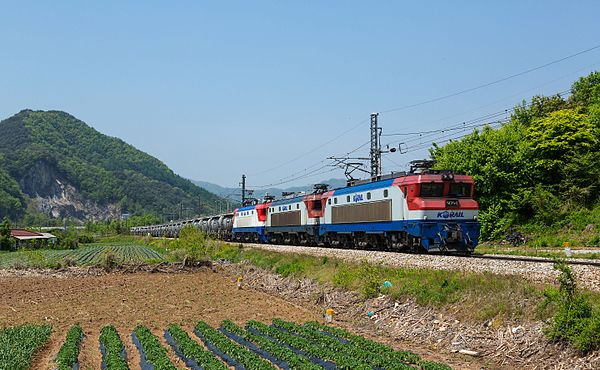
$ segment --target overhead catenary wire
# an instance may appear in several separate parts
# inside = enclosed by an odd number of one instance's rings
[[[312,149],[297,156],[288,161],[282,163],[278,165],[259,172],[250,174],[250,176],[254,176],[266,173],[283,167],[309,155],[324,147],[337,140],[341,137],[352,131],[356,129],[369,120],[365,119],[353,126],[349,129],[344,131],[337,136],[317,146]]]
[[[472,131],[467,134],[454,136],[456,133],[487,126],[493,127],[498,126],[509,121],[509,114],[513,113],[516,108],[511,108],[487,114],[465,121],[450,125],[444,128],[436,130],[427,130],[419,132],[413,132],[408,134],[408,138],[399,143],[407,145],[419,140],[419,144],[405,148],[402,154],[406,154],[430,147],[434,141],[439,144],[454,140],[470,135]],[[311,177],[330,165],[324,164],[327,160],[322,160],[312,165],[272,183],[253,187],[255,189],[263,189],[276,186]],[[344,156],[350,155],[361,149],[371,142],[368,141],[348,152]],[[572,91],[571,89],[566,89],[552,95],[563,95]],[[386,137],[397,136],[401,136],[402,133],[391,133],[393,134],[381,135]],[[320,165],[317,169],[306,172],[306,170]],[[531,106],[531,102],[525,104],[525,108]],[[333,168],[325,172],[333,172],[337,168]],[[384,146],[389,146],[395,142],[391,141]],[[499,120],[497,118],[505,115],[505,119]],[[493,117],[497,120],[490,121]]]
[[[592,47],[575,53],[552,61],[502,78],[486,83],[473,87],[462,90],[442,96],[407,105],[380,111],[381,114],[399,111],[424,105],[443,100],[460,95],[475,91],[487,87],[539,70],[575,57],[595,50],[600,48],[600,44]]]
[[[393,112],[423,105],[432,103],[477,90],[502,82],[527,74],[578,56],[600,48],[600,44],[592,47],[564,57],[552,61],[496,80],[470,88],[459,91],[439,97],[430,99],[412,104],[380,111],[381,114]],[[314,148],[278,165],[253,174],[254,176],[269,172],[283,167],[313,153],[331,143],[350,132],[356,129],[370,120],[365,119],[333,138]],[[450,128],[439,130],[430,130],[426,132],[419,133],[422,139],[424,134],[434,134]],[[306,168],[305,170],[323,163],[323,160],[313,165]],[[350,152],[350,154],[360,149],[362,146]],[[409,136],[416,133],[410,133],[402,136]],[[393,136],[391,134],[383,136]],[[290,177],[295,178],[292,174]],[[291,180],[284,183],[292,181]]]
[[[416,141],[422,141],[426,140],[430,142],[433,138],[437,138],[441,134],[454,131],[461,131],[472,128],[474,129],[485,126],[491,123],[498,121],[499,117],[505,116],[505,119],[500,121],[506,122],[511,114],[515,112],[516,107],[514,108],[508,109],[485,115],[440,129],[434,130],[429,130],[418,132],[412,132],[405,135],[409,138],[403,139],[400,143],[407,145]],[[571,92],[571,89],[567,89],[554,94],[551,96],[563,96]],[[403,136],[403,133],[394,133],[390,134],[382,135],[387,137],[394,136]],[[528,102],[523,107],[530,107],[532,103]],[[396,142],[393,141],[386,144],[387,146],[391,145]],[[494,119],[494,122],[489,120]]]

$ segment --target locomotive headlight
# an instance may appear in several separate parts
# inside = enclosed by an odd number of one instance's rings
[[[478,217],[479,216],[475,215],[473,216],[473,220],[477,221]]]
[[[423,220],[427,220],[429,218],[426,216],[427,215],[423,216]]]

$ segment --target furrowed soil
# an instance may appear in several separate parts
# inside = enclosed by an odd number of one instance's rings
[[[113,324],[118,329],[125,344],[133,368],[139,368],[139,356],[132,343],[130,334],[139,323],[148,326],[154,334],[161,337],[168,324],[175,322],[191,329],[200,319],[216,327],[223,319],[232,319],[241,325],[250,319],[268,322],[275,316],[298,322],[320,319],[318,310],[313,307],[304,308],[287,303],[283,299],[252,290],[238,290],[236,283],[224,275],[207,271],[181,274],[155,274],[147,273],[125,274],[110,274],[99,276],[55,277],[34,276],[30,277],[4,277],[0,279],[0,327],[12,326],[27,323],[50,323],[54,329],[50,342],[36,357],[32,369],[54,369],[53,360],[61,345],[69,327],[79,321],[85,333],[80,356],[81,369],[99,369],[101,362],[99,347],[99,333],[103,326]],[[178,367],[185,368],[183,363],[179,362]]]
[[[54,359],[64,340],[68,327],[80,322],[85,334],[79,359],[82,370],[99,369],[101,364],[99,345],[100,329],[106,325],[115,325],[124,343],[131,369],[139,369],[139,354],[131,339],[131,333],[137,325],[146,325],[169,350],[169,356],[178,368],[185,369],[185,365],[166,344],[163,334],[169,323],[179,323],[190,335],[194,326],[199,320],[203,320],[213,327],[217,327],[223,319],[229,319],[241,325],[251,319],[268,323],[275,317],[300,323],[313,320],[322,321],[323,308],[305,301],[246,287],[239,290],[235,281],[236,273],[212,272],[209,268],[181,273],[98,273],[86,274],[85,269],[73,269],[67,273],[26,271],[0,274],[0,328],[28,323],[50,323],[54,329],[49,342],[35,357],[31,369],[55,369]],[[415,351],[427,359],[446,362],[456,369],[481,368],[479,361],[461,359],[449,354],[443,354],[426,346],[416,348],[405,344],[399,349]],[[374,337],[374,339],[396,346],[400,343],[390,343],[389,337]]]

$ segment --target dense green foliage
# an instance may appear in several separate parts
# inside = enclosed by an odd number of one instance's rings
[[[102,328],[99,340],[104,347],[104,352],[102,360],[104,365],[106,366],[106,370],[129,370],[129,367],[123,355],[124,351],[124,345],[115,327],[111,325],[112,326],[106,326]]]
[[[291,333],[301,336],[329,349],[345,355],[362,363],[368,364],[372,367],[388,369],[406,370],[412,367],[397,359],[366,350],[351,343],[347,344],[343,343],[339,340],[318,330],[313,330],[312,328],[299,325],[291,322],[287,322],[280,319],[274,319],[273,324],[277,327],[282,328]]]
[[[161,344],[159,339],[154,335],[151,332],[147,327],[142,326],[138,326],[133,330],[140,343],[147,362],[153,366],[155,370],[175,370],[177,369],[170,360],[168,354],[167,349]]]
[[[551,324],[547,330],[547,334],[551,340],[558,341],[565,341],[582,352],[588,352],[600,348],[600,310],[598,307],[594,308],[587,296],[577,291],[575,275],[568,265],[563,262],[557,262],[554,267],[560,272],[559,279],[560,287],[558,291],[550,290],[546,292],[547,299],[546,304],[554,303],[557,307],[556,313]]]
[[[3,220],[0,224],[0,250],[7,250],[11,249],[12,245],[11,236],[11,226],[9,221],[7,217],[5,216]]]
[[[58,370],[70,370],[74,367],[72,366],[77,363],[80,350],[81,342],[83,338],[83,331],[79,324],[74,325],[68,330],[66,338],[57,355],[55,361],[57,365]]]
[[[250,321],[246,324],[248,328],[268,336],[288,346],[292,347],[305,353],[310,356],[335,363],[337,368],[349,370],[356,369],[366,370],[371,369],[370,365],[343,353],[339,353],[335,350],[320,345],[304,337],[295,335],[289,332],[255,321]]]
[[[198,366],[205,370],[226,370],[227,366],[216,357],[213,353],[208,351],[190,337],[179,325],[171,324],[167,330],[185,357],[194,360],[198,365]]]
[[[0,369],[25,370],[29,368],[31,363],[32,358],[35,352],[45,344],[49,338],[51,333],[51,327],[48,325],[25,325],[17,327],[9,328],[0,330]]]
[[[271,370],[276,368],[268,362],[246,348],[228,339],[225,335],[211,327],[203,321],[199,321],[196,326],[195,329],[202,335],[203,339],[211,343],[222,352],[232,358],[247,369],[260,370]]]
[[[321,324],[315,321],[306,323],[304,326],[315,331],[322,331],[339,338],[343,338],[353,345],[365,350],[388,358],[392,360],[414,364],[419,363],[420,357],[416,354],[406,351],[394,351],[391,347],[371,340],[351,333],[343,329],[331,326]]]
[[[218,197],[175,174],[165,164],[119,139],[103,135],[67,113],[56,111],[38,111],[24,110],[0,123],[0,216],[8,215],[13,219],[21,219],[27,211],[26,198],[38,196],[47,197],[56,192],[56,180],[73,185],[84,198],[91,200],[102,206],[118,205],[122,212],[137,214],[153,213],[161,218],[167,212],[209,213],[213,211],[215,202]]]
[[[407,351],[396,351],[388,345],[376,342],[361,336],[353,334],[343,329],[331,326],[321,324],[317,322],[308,322],[303,326],[317,332],[327,333],[331,336],[346,340],[349,344],[357,347],[365,351],[370,352],[385,359],[391,363],[400,363],[417,364],[421,369],[440,370],[451,370],[448,365],[436,362],[421,360],[420,356],[414,353]]]
[[[225,330],[246,340],[253,343],[263,350],[275,357],[287,363],[292,370],[317,370],[322,369],[322,367],[313,363],[306,357],[296,353],[287,347],[270,340],[262,336],[257,335],[238,326],[230,320],[224,320],[221,325]]]
[[[535,96],[529,104],[524,103],[516,108],[509,122],[498,129],[484,128],[481,132],[476,131],[460,140],[451,142],[441,147],[434,144],[431,154],[438,168],[443,168],[473,175],[481,211],[482,237],[489,240],[500,239],[509,228],[520,225],[527,225],[526,230],[545,229],[583,231],[587,225],[597,223],[595,214],[599,213],[600,179],[600,89],[600,73],[595,72],[573,83],[571,96],[567,99],[557,95],[551,97]],[[581,244],[597,244],[596,234],[581,235]]]

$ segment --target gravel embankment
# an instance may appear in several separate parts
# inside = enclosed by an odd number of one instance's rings
[[[454,256],[424,255],[390,252],[355,250],[313,247],[254,244],[247,243],[242,245],[247,247],[280,252],[306,254],[320,257],[325,256],[350,261],[365,261],[373,263],[381,263],[388,266],[396,267],[423,268],[464,271],[471,272],[487,272],[502,275],[518,275],[535,282],[555,282],[558,274],[551,263],[503,260],[484,259]],[[572,269],[576,273],[580,286],[593,290],[600,291],[600,267],[594,266],[572,265]]]

